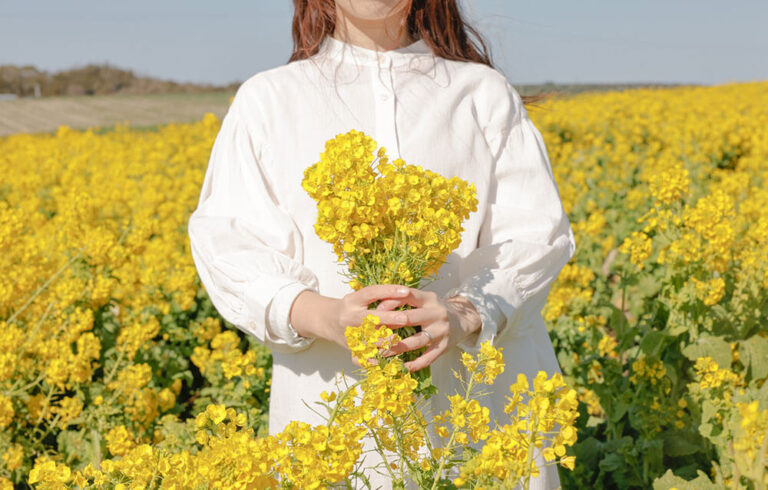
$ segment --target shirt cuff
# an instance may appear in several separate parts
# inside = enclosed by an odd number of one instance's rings
[[[477,311],[481,319],[481,326],[478,332],[472,334],[462,341],[455,345],[466,352],[474,354],[480,351],[481,344],[486,341],[493,343],[499,331],[499,328],[506,323],[506,317],[502,311],[495,302],[476,288],[467,285],[463,285],[452,289],[447,292],[444,297],[449,298],[456,295],[461,295],[471,302]]]
[[[276,339],[275,345],[277,350],[284,352],[296,352],[308,348],[310,344],[314,342],[315,338],[305,337],[300,336],[290,322],[290,311],[294,301],[299,294],[306,290],[312,290],[312,288],[301,282],[297,281],[284,286],[276,293],[268,307],[267,318],[267,335]]]
[[[300,336],[290,323],[290,309],[295,299],[301,291],[314,289],[300,281],[290,278],[275,278],[271,283],[270,287],[265,287],[265,280],[255,281],[246,288],[245,299],[249,309],[249,316],[254,322],[263,323],[263,325],[254,325],[254,329],[263,330],[264,345],[275,351],[289,353],[306,349],[315,339]],[[278,288],[266,305],[265,301],[274,290],[276,284]]]

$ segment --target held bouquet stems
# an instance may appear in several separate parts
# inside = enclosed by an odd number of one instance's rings
[[[418,288],[433,280],[446,258],[461,242],[462,222],[478,207],[475,186],[457,177],[447,178],[419,166],[406,164],[402,159],[389,160],[385,149],[364,133],[353,129],[327,141],[318,161],[305,170],[302,186],[317,203],[318,212],[315,230],[320,238],[332,244],[339,261],[346,263],[350,288],[357,290],[373,284],[397,284]],[[428,396],[435,391],[427,368],[414,373],[422,394]],[[398,332],[403,339],[420,331],[419,326],[406,326]],[[423,348],[401,354],[405,362],[422,355]]]

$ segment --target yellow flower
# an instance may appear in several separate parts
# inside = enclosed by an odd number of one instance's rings
[[[225,405],[221,404],[208,404],[205,413],[214,424],[218,424],[222,422],[226,417],[226,409]]]
[[[631,263],[635,265],[639,271],[644,268],[645,262],[650,256],[652,252],[652,242],[650,238],[645,232],[633,231],[630,237],[627,237],[619,248],[619,251],[625,254],[629,254]]]

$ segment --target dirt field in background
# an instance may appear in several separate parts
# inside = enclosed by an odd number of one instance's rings
[[[114,126],[115,123],[127,121],[131,126],[149,126],[174,122],[185,122],[199,119],[207,112],[211,112],[222,118],[225,113],[232,93],[204,93],[198,94],[124,95],[51,97],[41,98],[26,98],[0,101],[0,137],[16,133],[27,133],[55,131],[61,124],[80,129]]]
[[[131,126],[143,127],[175,122],[186,122],[200,119],[206,112],[211,112],[222,118],[226,112],[230,97],[235,93],[217,92],[206,92],[194,94],[107,95],[87,96],[64,96],[37,98],[24,98],[13,100],[0,100],[0,136],[16,133],[53,131],[63,124],[77,129],[110,127],[119,122],[129,122]],[[544,92],[556,92],[560,95],[569,96],[584,92],[633,89],[644,87],[662,88],[679,86],[681,84],[645,84],[641,83],[615,84],[546,84],[516,85],[521,95],[532,95]]]

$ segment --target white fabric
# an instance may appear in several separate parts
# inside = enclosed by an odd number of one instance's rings
[[[333,390],[342,370],[350,380],[356,377],[349,352],[326,340],[300,337],[289,323],[289,311],[296,296],[306,288],[337,299],[352,291],[345,283],[331,245],[319,239],[313,230],[317,205],[300,186],[304,170],[318,160],[327,140],[353,129],[363,131],[385,147],[391,159],[400,158],[449,177],[455,175],[476,185],[479,207],[466,222],[461,244],[438,273],[440,278],[425,287],[446,297],[459,293],[471,300],[481,314],[483,325],[477,339],[449,350],[432,364],[433,378],[441,393],[431,399],[433,415],[449,407],[445,397],[460,389],[451,371],[460,368],[461,349],[474,352],[484,339],[503,347],[507,367],[483,402],[491,409],[492,421],[507,422],[503,409],[509,386],[522,371],[532,379],[539,369],[551,374],[560,370],[541,315],[552,282],[576,250],[573,233],[563,208],[542,135],[530,120],[518,92],[500,72],[480,63],[448,60],[434,55],[423,39],[400,49],[379,52],[326,37],[315,56],[256,73],[240,86],[213,145],[197,208],[188,220],[191,253],[205,289],[222,317],[273,350],[273,377],[270,402],[269,433],[278,433],[291,419],[322,424],[322,418],[308,409],[324,390]],[[531,488],[554,488],[559,485],[555,467],[549,467]]]

